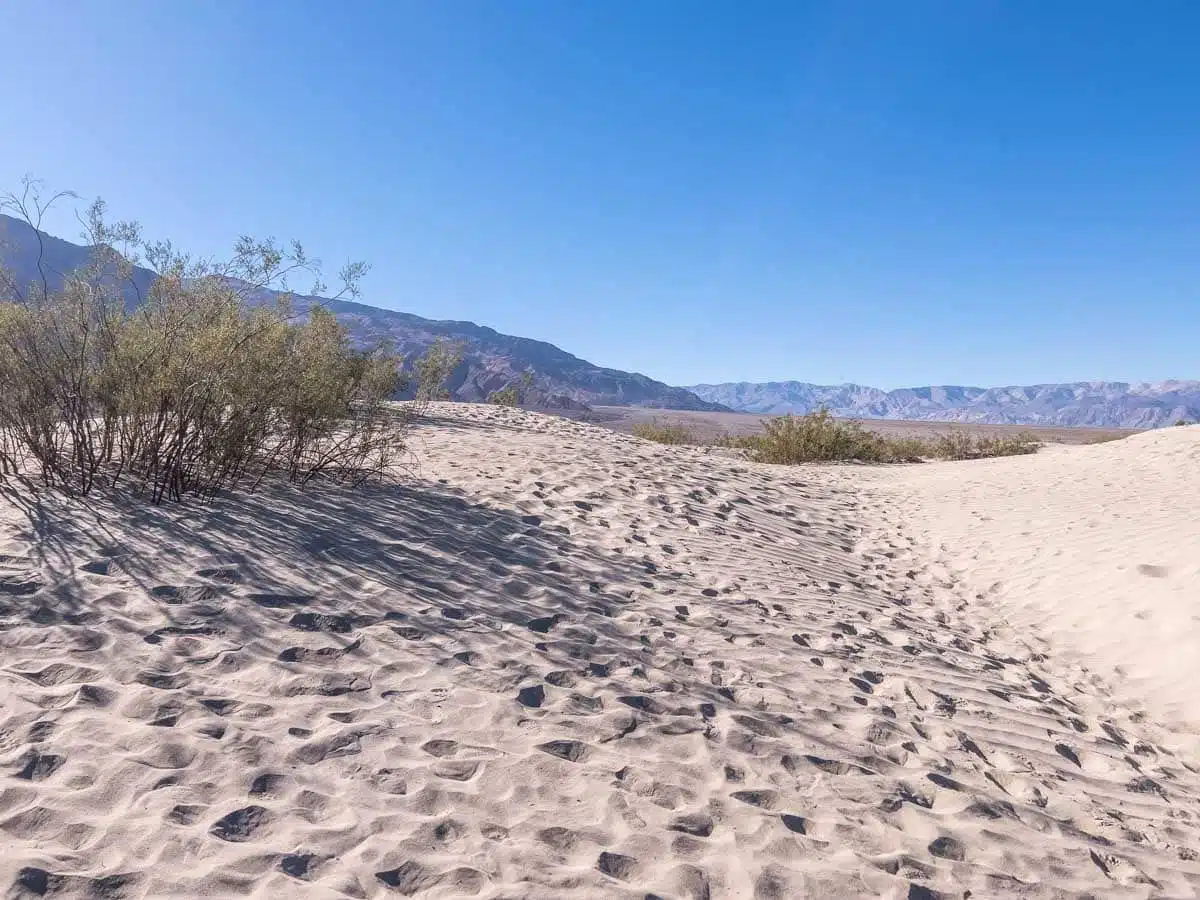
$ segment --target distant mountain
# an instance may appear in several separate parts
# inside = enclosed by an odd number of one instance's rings
[[[838,417],[969,422],[973,423],[1150,428],[1173,424],[1180,419],[1200,421],[1200,381],[1168,381],[1156,383],[1087,382],[989,388],[954,386],[933,386],[886,391],[854,384],[827,386],[795,381],[786,382],[703,384],[688,388],[703,399],[740,411],[772,414],[807,413],[825,406]]]
[[[478,401],[518,379],[526,369],[534,373],[533,393],[534,405],[552,408],[578,408],[584,405],[611,405],[696,410],[724,410],[720,405],[704,401],[686,389],[669,386],[643,375],[597,366],[546,342],[508,335],[468,321],[441,321],[353,302],[324,300],[300,295],[291,299],[298,312],[320,303],[336,315],[357,342],[366,347],[387,339],[405,358],[414,358],[439,338],[466,343],[466,358],[448,384],[457,400]]]
[[[528,369],[533,373],[532,405],[554,408],[579,408],[589,405],[617,405],[696,410],[720,410],[724,407],[700,399],[686,389],[673,387],[640,374],[601,367],[573,355],[549,343],[505,334],[471,322],[430,320],[415,315],[351,302],[330,301],[308,296],[295,296],[292,303],[301,312],[321,303],[334,313],[361,346],[371,346],[385,339],[407,358],[415,358],[439,337],[465,344],[465,358],[448,385],[456,399],[475,402],[510,384]],[[17,284],[26,285],[39,279],[38,255],[52,285],[61,284],[62,274],[76,270],[88,261],[90,249],[42,233],[39,247],[39,233],[20,220],[0,214],[0,263],[14,273]],[[134,275],[142,292],[154,279],[153,273],[139,268]],[[268,303],[276,294],[264,292],[257,300]]]
[[[92,251],[89,247],[78,245],[34,229],[21,220],[0,213],[0,265],[6,269],[12,280],[22,290],[44,278],[51,289],[60,288],[65,274],[79,270],[89,263]],[[145,292],[153,282],[155,276],[152,272],[138,267],[133,276],[137,289],[128,291],[131,298]]]

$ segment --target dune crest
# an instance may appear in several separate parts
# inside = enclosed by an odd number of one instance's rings
[[[1004,608],[951,565],[983,552],[933,530],[937,499],[918,509],[911,498],[953,469],[771,468],[692,448],[665,448],[571,421],[491,407],[439,406],[419,437],[420,472],[411,484],[359,492],[278,490],[205,508],[123,509],[104,499],[80,505],[11,485],[0,496],[0,880],[9,897],[747,897],[1194,896],[1200,886],[1200,768],[1166,745],[1172,733],[1098,673],[1082,678],[1074,657],[1059,658],[1053,626],[1044,645],[999,617]],[[1171,585],[1179,564],[1164,553],[1129,558],[1139,584]],[[986,499],[994,463],[956,467]],[[1080,449],[1141,459],[1153,446]],[[1013,461],[1013,467],[1059,465],[1053,455]],[[1166,578],[1135,566],[1166,566]]]

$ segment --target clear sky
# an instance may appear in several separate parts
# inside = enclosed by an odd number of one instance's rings
[[[363,301],[435,318],[467,319],[553,343],[600,364],[646,373],[669,382],[788,379],[895,387],[933,383],[989,385],[1067,380],[1200,378],[1200,3],[1006,0],[767,2],[708,0],[425,0],[421,2],[164,0],[0,4],[0,187],[15,187],[23,172],[110,202],[112,212],[202,254],[220,253],[241,233],[299,238],[331,267],[351,257],[371,262]],[[75,239],[79,227],[64,215],[49,229]]]

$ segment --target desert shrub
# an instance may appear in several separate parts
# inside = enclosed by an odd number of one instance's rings
[[[858,460],[872,462],[891,461],[884,439],[853,422],[836,420],[826,408],[803,416],[789,415],[764,421],[763,433],[744,442],[756,460],[769,463],[786,464],[809,462]]]
[[[1187,426],[1191,423],[1186,419],[1180,418],[1173,424],[1177,427]]]
[[[727,431],[713,438],[713,446],[743,450],[753,453],[761,443],[762,435],[754,435],[734,434]]]
[[[494,405],[509,407],[513,408],[521,406],[526,400],[533,383],[533,377],[531,372],[527,371],[522,374],[521,378],[510,382],[505,388],[495,391],[488,395],[487,402]]]
[[[427,348],[425,353],[415,361],[413,368],[415,377],[415,400],[420,404],[426,404],[433,401],[448,401],[453,397],[446,383],[462,363],[465,353],[465,345],[461,342],[450,342],[443,338],[438,338]]]
[[[516,385],[510,384],[503,389],[495,391],[489,394],[487,398],[488,403],[494,405],[508,407],[519,407],[520,399]]]
[[[75,273],[49,273],[39,264],[39,276],[28,286],[0,273],[0,443],[0,474],[26,467],[48,486],[84,496],[98,486],[126,485],[156,503],[257,485],[272,476],[303,484],[319,478],[354,484],[393,473],[404,457],[406,435],[422,403],[398,409],[387,402],[402,385],[399,358],[382,348],[358,351],[333,315],[319,305],[300,318],[285,301],[289,273],[318,271],[297,243],[283,250],[272,241],[239,240],[231,261],[220,266],[194,263],[165,244],[144,243],[136,224],[106,224],[102,203],[91,206],[87,220],[92,259]],[[21,195],[10,195],[0,204],[36,228],[47,207],[29,182]],[[428,356],[416,365],[428,395],[447,359]],[[354,293],[366,266],[350,265],[343,270],[341,295]],[[155,275],[148,289],[139,285],[132,265],[143,258]],[[247,305],[267,288],[284,292],[275,304]]]
[[[927,455],[941,459],[960,460],[1021,455],[1035,453],[1041,448],[1042,443],[1033,433],[1025,432],[1010,436],[973,435],[962,431],[952,431],[934,438],[930,443],[930,451]]]
[[[753,460],[781,464],[816,462],[856,461],[878,463],[916,462],[926,459],[971,459],[1037,452],[1041,444],[1034,435],[1024,433],[1011,437],[979,436],[956,430],[933,438],[893,437],[873,432],[856,422],[837,419],[825,408],[802,416],[789,415],[764,421],[762,434],[724,438],[722,445],[747,450]]]
[[[683,445],[700,443],[697,436],[689,429],[681,425],[663,424],[656,422],[637,422],[630,428],[633,435],[642,439],[669,445]]]
[[[1086,445],[1091,445],[1107,443],[1122,440],[1130,435],[1125,432],[1110,432],[1097,434],[1087,437],[1082,443]]]

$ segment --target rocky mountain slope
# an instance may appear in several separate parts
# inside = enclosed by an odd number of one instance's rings
[[[602,367],[579,358],[547,342],[507,335],[472,322],[431,320],[403,312],[344,301],[328,301],[308,296],[295,296],[292,301],[299,311],[323,302],[365,347],[386,340],[408,358],[415,358],[438,338],[465,344],[465,357],[449,384],[456,400],[477,401],[517,380],[526,370],[533,372],[532,405],[550,408],[577,408],[592,404],[637,406],[697,410],[718,410],[724,408],[702,400],[685,389],[670,386],[643,375]],[[0,214],[0,263],[13,274],[16,284],[25,285],[39,279],[38,254],[51,282],[87,263],[90,249],[44,234],[40,235],[22,221]],[[134,276],[143,292],[153,279],[153,273],[140,268]],[[274,299],[274,294],[263,294],[260,300]]]
[[[550,343],[501,333],[469,321],[436,321],[406,313],[345,301],[325,301],[301,295],[292,299],[297,309],[305,310],[315,303],[323,303],[364,347],[386,340],[407,358],[415,358],[438,338],[466,344],[465,359],[448,384],[457,400],[478,401],[518,379],[526,369],[534,373],[531,405],[546,408],[576,408],[590,404],[698,410],[721,410],[722,406],[704,401],[684,388],[672,387],[641,374],[601,367],[575,356]]]
[[[1156,383],[1087,382],[984,388],[956,386],[932,386],[885,391],[855,384],[819,385],[795,381],[786,382],[703,384],[688,388],[705,400],[747,412],[776,414],[809,412],[824,406],[841,417],[970,422],[976,423],[1149,428],[1170,425],[1181,419],[1194,422],[1200,420],[1200,381],[1168,381]]]

